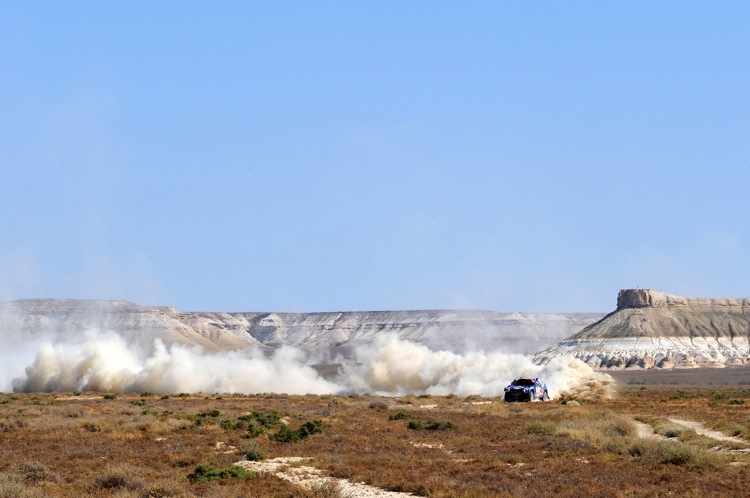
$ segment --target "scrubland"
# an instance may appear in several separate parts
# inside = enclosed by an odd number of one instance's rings
[[[384,398],[375,396],[187,395],[162,396],[149,393],[105,396],[93,393],[39,394],[0,394],[0,497],[75,497],[86,496],[155,497],[180,496],[241,497],[345,497],[334,484],[309,490],[269,474],[249,472],[233,465],[239,461],[294,456],[309,457],[305,464],[322,470],[325,475],[369,484],[383,489],[433,497],[546,496],[747,496],[750,458],[744,450],[750,447],[750,391],[740,387],[678,389],[624,385],[612,399],[507,404],[496,398],[419,396]],[[723,443],[671,422],[671,418],[695,421],[739,440]],[[638,424],[654,432],[645,437]]]

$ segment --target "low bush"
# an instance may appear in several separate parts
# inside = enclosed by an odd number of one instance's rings
[[[223,469],[216,469],[209,465],[199,465],[186,477],[193,482],[207,482],[220,480],[225,478],[240,479],[253,479],[257,478],[257,473],[250,471],[238,466],[234,466]]]
[[[101,432],[101,428],[98,424],[91,422],[85,422],[81,424],[81,427],[88,432]]]
[[[369,403],[368,407],[371,409],[379,410],[383,411],[388,410],[388,405],[385,401],[381,400],[374,400]]]
[[[407,428],[413,430],[428,430],[435,431],[454,430],[458,428],[453,422],[447,421],[437,421],[429,420],[425,422],[418,420],[412,420],[407,424]]]
[[[39,485],[45,482],[54,482],[57,478],[56,474],[48,467],[44,464],[37,461],[29,461],[18,464],[16,471],[17,473],[23,481],[35,485]]]
[[[297,429],[293,430],[284,425],[277,433],[269,435],[269,439],[279,442],[298,442],[308,438],[309,436],[322,432],[322,420],[313,420],[305,423]]]
[[[664,437],[669,438],[676,438],[680,436],[684,429],[680,428],[672,427],[673,428],[669,428],[664,431]]]
[[[253,442],[249,444],[242,450],[246,460],[251,461],[259,461],[267,459],[267,455],[258,445],[258,444]]]
[[[258,422],[253,420],[254,421],[246,422],[247,426],[247,437],[253,438],[261,435],[265,432],[265,428],[260,424]]]
[[[629,417],[606,410],[595,410],[573,418],[569,418],[560,422],[555,433],[559,434],[574,440],[586,442],[598,448],[615,448],[617,453],[625,450],[625,441],[618,441],[622,438],[628,439],[637,437],[637,428]]]
[[[397,413],[389,415],[388,420],[405,420],[410,418],[410,416],[403,412],[397,412]]]
[[[691,445],[681,444],[675,444],[665,448],[661,458],[661,463],[686,466],[696,470],[710,470],[724,466],[727,458],[713,451],[696,447]]]
[[[161,479],[146,485],[139,493],[140,498],[162,498],[181,497],[188,496],[188,493],[182,484],[168,479]]]
[[[125,487],[126,483],[125,476],[120,474],[111,474],[96,478],[96,486],[103,489],[113,489]]]
[[[277,411],[264,412],[260,411],[253,411],[250,418],[254,420],[258,423],[265,428],[273,428],[282,425],[281,418],[281,414]]]
[[[539,435],[554,435],[557,431],[557,426],[554,422],[544,421],[536,421],[531,423],[527,426],[526,431],[528,434]]]
[[[456,425],[449,421],[428,421],[424,428],[427,430],[435,431],[436,430],[456,430]]]
[[[267,412],[259,411],[254,411],[251,413],[239,416],[233,428],[237,430],[247,430],[246,437],[253,438],[263,434],[268,429],[285,426],[281,419],[281,414],[277,411],[271,411]]]

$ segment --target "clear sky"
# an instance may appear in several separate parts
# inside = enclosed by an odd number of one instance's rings
[[[581,2],[453,1],[82,2],[0,1],[0,299],[51,297],[121,299],[188,310],[261,311],[317,311],[373,309],[480,308],[507,311],[609,311],[620,288],[645,287],[695,297],[741,297],[750,295],[750,2],[674,1]]]

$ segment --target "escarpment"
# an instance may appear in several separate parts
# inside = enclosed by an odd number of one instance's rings
[[[537,361],[543,362],[560,355],[572,355],[597,368],[648,368],[723,367],[748,363],[750,344],[750,298],[728,299],[688,298],[645,289],[620,290],[617,301],[617,309],[600,320],[563,340],[556,346],[536,354]]]
[[[603,315],[595,313],[550,314],[540,313],[505,313],[477,310],[436,310],[291,313],[253,312],[184,312],[168,307],[141,306],[125,301],[96,301],[61,299],[28,299],[0,303],[0,340],[16,343],[30,342],[43,338],[79,337],[88,333],[115,333],[130,342],[151,343],[157,339],[169,344],[177,343],[212,350],[232,350],[250,348],[270,350],[287,345],[303,349],[348,356],[357,346],[369,343],[379,334],[390,332],[410,341],[425,344],[433,348],[461,352],[472,349],[495,350],[530,354],[552,345],[566,336],[598,320]]]

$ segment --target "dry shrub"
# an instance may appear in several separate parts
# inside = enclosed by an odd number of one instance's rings
[[[661,457],[665,450],[664,445],[672,443],[666,443],[662,441],[651,439],[635,439],[629,446],[628,450],[631,456],[638,457],[657,459]]]
[[[379,410],[381,411],[385,411],[389,409],[387,402],[386,402],[382,400],[373,400],[369,403],[368,407],[371,409]]]
[[[663,434],[665,438],[676,438],[680,436],[684,431],[686,429],[679,427],[672,427],[667,429],[666,429]]]
[[[139,470],[130,465],[124,464],[114,464],[106,466],[103,474],[95,478],[95,487],[100,489],[113,490],[119,489],[138,490],[142,488],[144,484],[142,479],[137,475]]]
[[[630,418],[608,410],[604,411],[597,410],[560,422],[558,433],[575,440],[584,441],[593,445],[598,448],[609,447],[615,449],[618,454],[625,448],[624,444],[629,441],[612,441],[620,438],[631,439],[637,436],[637,428]]]
[[[661,463],[687,466],[696,470],[709,470],[716,469],[725,465],[727,460],[726,458],[712,451],[685,444],[673,444],[666,448],[661,457]]]
[[[17,475],[25,482],[37,486],[45,482],[55,482],[57,478],[56,474],[45,465],[37,461],[28,461],[22,463],[17,466],[16,471]]]
[[[158,498],[181,497],[185,497],[191,494],[185,489],[184,485],[173,480],[161,479],[145,486],[139,494],[140,498]]]
[[[80,425],[85,431],[97,433],[95,432],[101,432],[102,429],[100,425],[92,422],[85,422]]]
[[[528,434],[539,435],[554,435],[557,431],[557,426],[554,422],[546,421],[535,421],[527,426],[526,431]]]
[[[0,477],[0,498],[18,498],[24,496],[25,487],[23,483],[9,475],[3,473]]]
[[[295,498],[355,498],[355,495],[349,492],[344,492],[338,482],[327,480],[324,482],[315,484],[308,486],[300,486],[295,490],[294,495]]]
[[[645,440],[634,441],[629,448],[629,452],[632,456],[654,461],[664,464],[683,466],[697,471],[714,470],[727,466],[728,458],[713,451],[691,445],[678,443],[673,440],[669,441]]]
[[[28,487],[17,475],[5,474],[0,474],[0,498],[51,498],[42,488]]]
[[[0,421],[0,432],[12,432],[15,430],[22,428],[26,426],[26,422],[20,419],[17,419],[12,422],[8,421]]]

